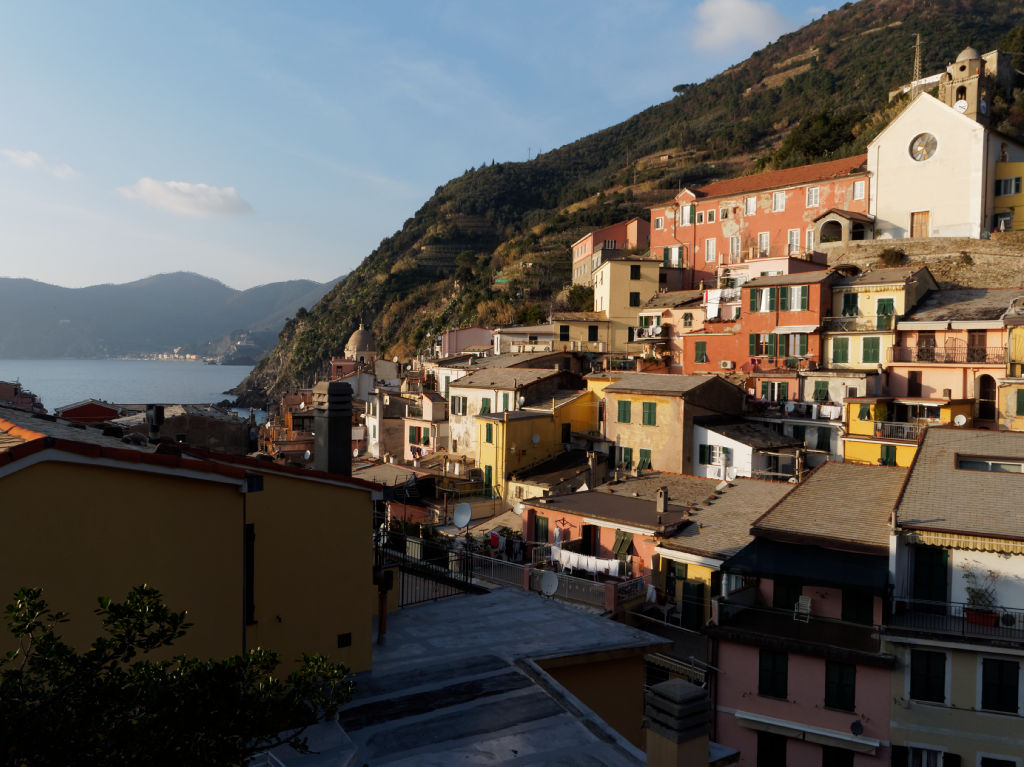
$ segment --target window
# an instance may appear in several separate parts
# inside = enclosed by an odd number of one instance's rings
[[[637,280],[641,279],[641,266],[637,264],[632,264],[634,265],[630,265],[630,280]]]
[[[639,451],[639,458],[637,468],[641,470],[651,468],[651,449],[640,448]]]
[[[788,400],[788,382],[761,381],[761,398],[765,400],[775,402]]]
[[[480,410],[480,414],[487,414],[491,412],[491,402],[490,398],[482,398]]]
[[[632,448],[628,447],[620,447],[619,452],[620,464],[627,468],[631,467],[632,463]]]
[[[845,749],[832,746],[822,746],[822,758],[821,763],[822,767],[853,767],[854,763],[853,758],[855,752]]]
[[[699,210],[696,214],[696,224],[703,224],[704,222],[704,212]]]
[[[827,380],[815,380],[814,385],[814,389],[812,397],[815,402],[825,402],[829,400],[829,388]]]
[[[534,534],[533,538],[535,542],[542,543],[548,543],[548,517],[537,515],[534,519]]]
[[[509,393],[506,392],[502,394],[502,406],[503,404],[502,411],[509,411]]]
[[[842,293],[842,316],[859,316],[858,294],[853,292]]]
[[[729,242],[729,250],[730,260],[736,260],[740,255],[741,240],[739,236],[731,236]]]
[[[671,265],[671,260],[672,248],[668,247],[664,247],[662,255],[663,255],[663,266],[667,267]]]
[[[894,312],[894,299],[890,298],[879,298],[876,303],[876,330],[888,330],[892,329],[892,320]]]
[[[694,361],[698,363],[704,363],[708,362],[708,359],[705,341],[699,341],[695,343],[695,356]]]
[[[489,444],[493,444],[493,424],[487,423],[485,426],[485,442]]]
[[[706,216],[706,220],[709,224],[715,222],[715,217],[716,211],[713,209],[707,211]]]
[[[1016,389],[1016,416],[1024,416],[1024,389]]]
[[[866,403],[859,404],[858,420],[863,421],[873,421],[870,405]]]
[[[945,703],[946,671],[946,653],[938,651],[912,649],[911,653],[910,666],[910,698],[917,700],[940,703]]]
[[[819,200],[820,196],[819,191],[819,187],[806,187],[805,197],[806,207],[815,207],[819,205]]]
[[[1022,186],[1022,177],[1012,177],[1014,178],[997,179],[995,183],[995,195],[997,196],[1021,194]]]
[[[468,402],[467,397],[461,396],[456,396],[451,399],[452,410],[452,414],[457,415],[468,415]]]
[[[729,215],[729,208],[724,207],[719,210],[719,219],[724,221],[724,220],[728,219]]]
[[[757,731],[756,758],[756,767],[776,767],[787,764],[787,739],[784,735],[761,731]]]
[[[992,757],[981,757],[979,767],[1019,767],[1020,764],[1017,760],[1009,758],[1005,759]]]
[[[994,658],[982,658],[982,669],[981,709],[1005,712],[1017,714],[1019,710],[1019,696],[1020,674],[1019,661]]]
[[[849,338],[841,337],[832,339],[832,362],[838,364],[846,364],[849,360]]]
[[[644,402],[642,405],[642,424],[652,426],[656,425],[656,402]]]
[[[807,251],[813,251],[815,247],[815,242],[814,229],[809,227],[806,231],[806,239],[805,237],[806,246],[805,247]]]
[[[629,306],[635,307],[640,305],[640,292],[629,292]]]
[[[799,254],[800,250],[800,229],[789,229],[788,232],[787,247],[787,251],[789,255]]]
[[[705,239],[705,262],[714,262],[716,259],[716,239],[712,238]]]
[[[841,619],[844,621],[866,625],[874,625],[874,595],[869,591],[856,588],[843,588],[842,593]]]
[[[865,180],[860,180],[853,183],[853,200],[863,200],[865,196]]]
[[[654,227],[656,230],[660,230],[664,228],[664,221],[663,217],[656,217],[654,220]]]
[[[620,400],[618,403],[618,416],[617,421],[620,423],[631,423],[631,402],[626,400]]]
[[[773,212],[780,212],[785,211],[786,193],[782,191],[778,191],[772,193],[772,208]]]
[[[683,327],[687,328],[692,327],[693,323],[692,313],[683,313]],[[1018,395],[1024,394],[1024,389],[1018,391]],[[1022,401],[1020,396],[1018,396],[1018,404]],[[1024,414],[1023,412],[1018,414]]]
[[[880,360],[880,337],[862,337],[862,363],[878,363]]]
[[[731,457],[731,449],[716,445],[700,444],[698,452],[698,461],[700,465],[719,465],[724,463],[728,463]]]
[[[806,426],[798,424],[794,424],[792,427],[792,435],[794,439],[798,440],[802,443],[806,443]]]
[[[762,232],[758,234],[758,250],[759,256],[767,256],[769,253],[769,232]]]
[[[808,334],[804,333],[792,333],[785,335],[786,343],[785,354],[790,357],[803,357],[807,355],[808,351]],[[784,351],[780,347],[780,354]]]
[[[822,451],[831,452],[831,431],[830,427],[822,426],[818,426],[816,429],[816,442],[815,449]]]
[[[754,215],[756,212],[756,197],[747,197],[744,202],[745,210],[745,215]]]
[[[598,326],[594,325],[588,325],[588,342],[598,342]]]
[[[559,341],[570,341],[570,325],[559,325]]]
[[[770,334],[750,334],[748,352],[751,357],[764,356],[775,356],[777,351],[777,335],[768,333]]]
[[[695,219],[695,204],[690,204],[683,207],[682,212],[682,225],[689,225],[693,223]]]
[[[834,661],[826,661],[826,675],[825,706],[829,708],[838,709],[851,712],[855,710],[855,691],[856,665]]]
[[[1016,462],[972,456],[963,456],[957,455],[957,468],[962,469],[984,471],[999,472],[1020,473],[1024,472],[1024,464]]]
[[[784,652],[778,652],[764,649],[760,649],[759,658],[759,669],[758,694],[762,696],[786,699],[788,692],[788,655]]]

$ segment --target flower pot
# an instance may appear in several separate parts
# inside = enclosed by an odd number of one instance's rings
[[[998,620],[998,613],[985,609],[974,608],[966,607],[964,613],[968,623],[978,625],[989,627],[995,627]]]

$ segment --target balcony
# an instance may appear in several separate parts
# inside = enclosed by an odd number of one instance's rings
[[[818,355],[804,355],[802,356],[762,356],[750,358],[739,367],[744,373],[782,373],[796,371],[812,371],[818,369]]]
[[[983,639],[1016,642],[1024,642],[1024,609],[997,607],[990,610],[978,610],[965,603],[918,600],[896,597],[894,601],[893,614],[885,629],[900,633],[911,632],[932,635],[938,634],[954,636],[972,640]]]
[[[841,405],[824,402],[820,403],[789,401],[783,403],[752,399],[748,399],[746,406],[746,411],[749,415],[776,418],[784,417],[800,420],[810,420],[827,422],[831,421],[836,422],[841,420],[843,416],[843,409]]]
[[[1004,364],[1006,360],[1006,349],[1002,347],[970,347],[965,345],[952,347],[948,346],[943,348],[932,346],[902,347],[890,347],[889,352],[890,362],[964,364],[970,363],[993,364]]]
[[[851,315],[850,316],[824,317],[823,322],[826,330],[833,332],[891,331],[894,327],[894,315]]]
[[[878,438],[885,439],[908,441],[917,442],[926,426],[911,423],[895,422],[876,422],[874,424],[874,436]]]

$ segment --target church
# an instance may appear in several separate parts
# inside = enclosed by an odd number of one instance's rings
[[[990,126],[992,100],[997,88],[1006,89],[1014,74],[1005,54],[995,51],[982,55],[968,46],[938,79],[938,98],[922,92],[868,145],[867,164],[870,179],[869,214],[873,219],[874,239],[917,237],[953,237],[980,238],[994,231],[1024,230],[1024,195],[1020,186],[1024,170],[1024,144],[999,133]]]

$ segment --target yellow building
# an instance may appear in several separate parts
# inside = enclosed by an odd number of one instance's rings
[[[552,350],[563,351],[582,351],[596,353],[602,353],[608,350],[610,339],[610,324],[605,312],[568,312],[564,313],[552,313],[551,318]]]
[[[478,466],[483,469],[485,485],[491,487],[497,496],[508,497],[508,480],[515,473],[537,465],[563,451],[572,443],[574,434],[595,434],[598,429],[598,399],[591,391],[556,392],[549,401],[525,405],[519,409],[476,416]]]
[[[0,523],[0,593],[9,596],[21,586],[42,587],[49,603],[73,616],[61,633],[74,644],[82,645],[99,635],[100,626],[93,613],[98,595],[122,598],[135,585],[146,583],[159,589],[172,609],[186,609],[193,627],[173,650],[201,657],[223,657],[259,646],[278,651],[286,669],[305,653],[321,653],[358,671],[371,668],[371,623],[377,599],[372,583],[373,552],[368,538],[372,525],[373,484],[340,476],[197,451],[179,454],[172,448],[134,447],[53,422],[36,421],[17,411],[1,410],[0,419]]]
[[[997,162],[995,173],[995,194],[993,206],[994,217],[993,228],[1000,231],[1024,230],[1024,186],[1021,181],[1024,176],[1024,162]]]
[[[824,318],[825,338],[825,353],[822,366],[832,369],[878,370],[880,365],[886,366],[890,359],[890,348],[894,345],[897,319],[905,314],[930,290],[937,290],[937,285],[926,267],[899,267],[895,268],[874,269],[854,277],[843,278],[833,283],[831,316]]]
[[[997,381],[997,416],[1000,429],[1024,431],[1024,314],[1018,314],[1017,304],[1015,300],[1004,320],[1007,326],[1007,367],[1005,377]]]
[[[854,397],[845,399],[843,444],[845,461],[853,463],[906,467],[910,466],[926,428],[930,426],[949,425],[967,426],[973,423],[973,400],[879,397]]]
[[[622,353],[628,350],[627,344],[633,340],[638,310],[653,296],[659,292],[662,261],[637,257],[617,257],[605,261],[593,272],[594,311],[603,314],[609,322],[608,341],[608,352]]]

